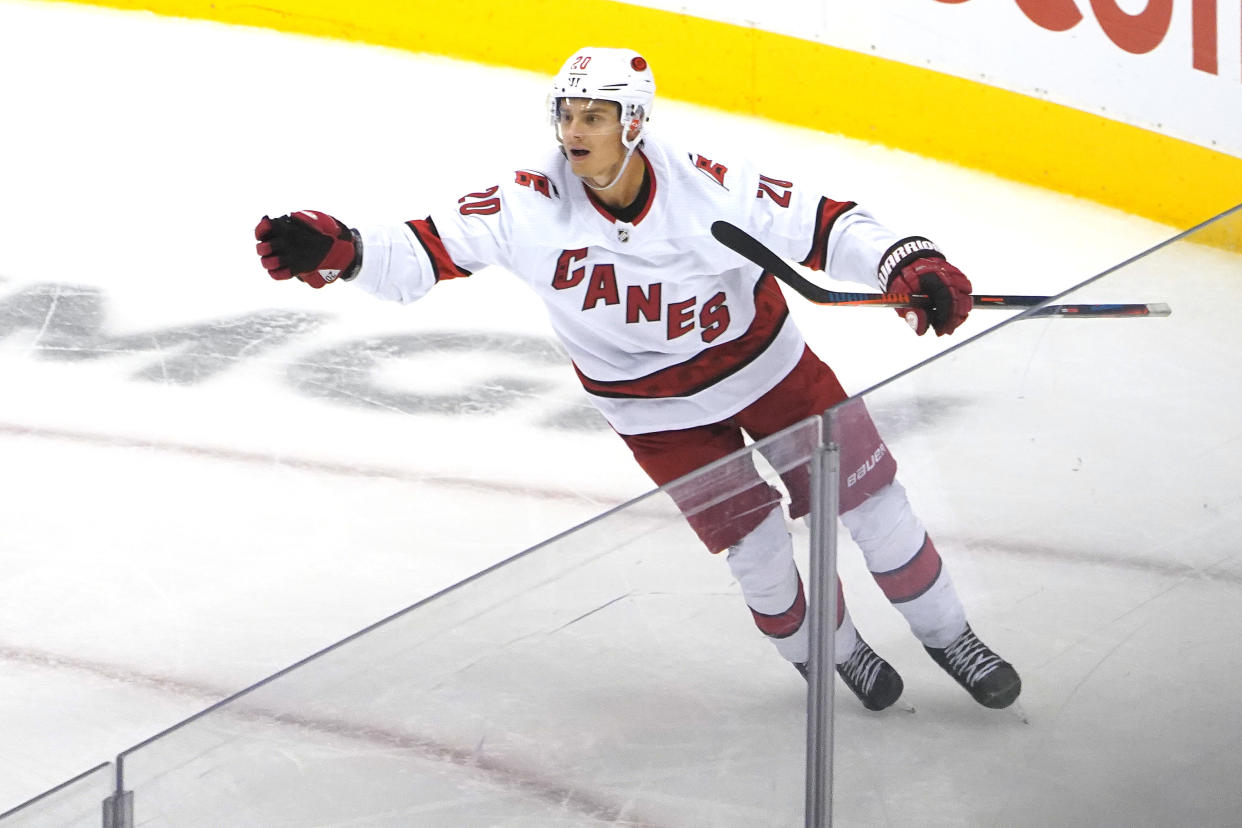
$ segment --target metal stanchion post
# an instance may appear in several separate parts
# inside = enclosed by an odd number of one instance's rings
[[[809,828],[825,828],[831,825],[832,790],[834,638],[837,612],[836,566],[840,452],[837,444],[829,443],[817,449],[811,461],[810,563],[808,604],[810,647],[808,670],[807,758],[805,824]]]

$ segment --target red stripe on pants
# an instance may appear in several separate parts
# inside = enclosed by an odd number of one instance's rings
[[[912,600],[927,592],[939,577],[942,567],[942,561],[930,537],[925,535],[924,542],[916,554],[904,565],[896,569],[881,573],[873,573],[873,577],[891,603],[899,603]]]
[[[795,633],[801,626],[805,618],[807,604],[802,582],[799,575],[797,585],[797,591],[792,605],[784,612],[777,615],[767,615],[751,609],[755,623],[759,630],[769,637],[778,638],[785,638]]]
[[[803,585],[799,575],[797,591],[794,602],[788,610],[778,615],[767,615],[751,609],[755,623],[759,630],[769,637],[778,638],[785,638],[798,631],[805,619],[807,605]],[[837,610],[836,627],[840,627],[844,619],[845,607],[845,600],[840,580],[837,579]]]

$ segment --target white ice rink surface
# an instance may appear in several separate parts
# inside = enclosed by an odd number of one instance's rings
[[[543,311],[515,280],[490,272],[440,287],[413,307],[387,306],[344,285],[320,291],[269,281],[254,257],[252,228],[261,215],[320,208],[353,225],[409,220],[528,163],[552,137],[543,121],[543,77],[263,31],[63,5],[1,1],[0,18],[0,375],[0,813],[351,632],[650,488],[619,440],[594,418],[569,369],[550,348]],[[769,161],[770,174],[820,176],[830,197],[860,201],[893,228],[933,237],[983,292],[1056,293],[1173,235],[1172,229],[1079,201],[860,143],[659,100],[652,125],[722,159],[742,153]],[[791,307],[808,339],[851,390],[860,390],[1000,321],[1004,314],[976,313],[952,341],[914,337],[889,311],[819,309],[793,297]],[[379,365],[350,361],[359,344],[381,340],[403,358]],[[1023,600],[1020,591],[973,595],[968,577],[962,583],[967,605]],[[1070,622],[1094,623],[1090,595],[1060,607]],[[1039,632],[1030,620],[1008,628],[1010,642]],[[1084,423],[1106,432],[1131,425]],[[44,325],[21,314],[42,308]],[[1064,593],[1077,596],[1068,567]],[[783,697],[796,717],[798,694]]]

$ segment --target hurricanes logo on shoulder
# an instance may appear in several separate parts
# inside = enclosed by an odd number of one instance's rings
[[[559,192],[555,184],[550,180],[546,174],[529,170],[517,170],[515,174],[515,183],[532,189],[548,198],[559,198]]]
[[[724,165],[713,161],[700,154],[690,155],[695,168],[705,173],[721,186],[725,187],[724,179],[728,168]]]

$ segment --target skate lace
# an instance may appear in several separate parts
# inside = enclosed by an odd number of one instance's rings
[[[971,631],[960,637],[945,649],[946,658],[953,671],[967,683],[972,685],[989,674],[1003,663],[1001,658],[987,648]]]
[[[865,644],[859,643],[849,658],[839,668],[848,679],[864,693],[869,693],[877,677],[884,662],[878,655]]]

